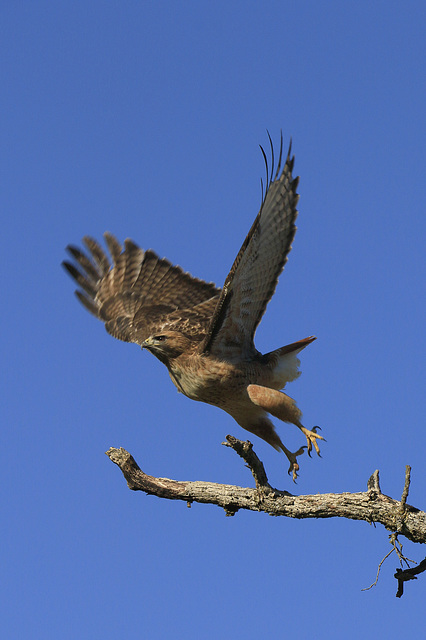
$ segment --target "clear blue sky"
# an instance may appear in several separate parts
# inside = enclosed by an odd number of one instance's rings
[[[88,234],[100,238],[105,229],[159,252],[195,275],[221,285],[259,207],[264,166],[258,144],[267,145],[266,128],[277,142],[282,127],[286,143],[292,135],[301,195],[298,230],[289,262],[255,339],[263,352],[314,333],[319,339],[303,352],[301,378],[287,388],[302,409],[306,426],[321,425],[326,439],[322,459],[302,457],[299,485],[291,484],[285,457],[257,439],[254,444],[274,486],[300,493],[363,491],[372,472],[379,467],[383,492],[399,498],[403,487],[405,464],[413,465],[409,503],[426,508],[424,366],[425,298],[425,2],[104,2],[3,2],[0,7],[1,89],[0,93],[3,311],[3,408],[1,624],[4,638],[80,639],[121,637],[207,639],[420,637],[426,592],[425,576],[407,585],[402,600],[395,600],[397,558],[386,561],[378,588],[360,592],[374,580],[378,563],[389,549],[387,531],[363,523],[335,520],[302,522],[242,512],[229,519],[217,507],[174,503],[128,491],[121,473],[103,453],[111,446],[125,446],[147,473],[179,479],[206,480],[251,486],[252,476],[233,452],[220,445],[227,433],[247,437],[226,413],[177,395],[162,364],[136,347],[115,341],[74,299],[72,282],[60,268],[65,246]],[[291,449],[304,443],[295,427],[279,424],[278,431]],[[426,550],[406,543],[407,555],[421,561]]]

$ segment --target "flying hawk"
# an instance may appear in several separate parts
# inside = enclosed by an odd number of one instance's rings
[[[151,250],[144,251],[128,238],[124,243],[124,249],[115,237],[107,232],[104,236],[112,261],[98,243],[90,237],[82,238],[88,254],[71,245],[66,248],[76,264],[64,260],[64,266],[80,288],[75,292],[78,298],[91,313],[105,323],[106,330],[117,339],[135,343],[150,352],[167,366],[170,376],[178,391],[192,399],[214,405],[229,413],[241,427],[263,439],[275,448],[284,452],[290,463],[289,471],[295,480],[299,467],[297,458],[306,446],[293,453],[286,449],[267,414],[297,426],[307,438],[307,448],[309,455],[313,446],[319,455],[317,426],[310,431],[301,424],[301,413],[294,400],[279,390],[300,375],[298,353],[316,338],[311,336],[263,355],[254,347],[254,334],[277,285],[278,277],[284,268],[296,230],[298,178],[292,178],[294,157],[290,158],[291,145],[282,169],[282,136],[280,155],[275,175],[272,144],[272,169],[270,173],[263,148],[267,174],[266,192],[259,212],[235,260],[222,288],[193,277],[165,259],[161,259]]]

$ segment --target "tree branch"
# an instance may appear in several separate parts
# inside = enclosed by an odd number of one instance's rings
[[[426,558],[415,567],[410,568],[403,570],[398,568],[394,576],[398,581],[398,589],[396,595],[399,599],[403,594],[403,587],[404,581],[413,580],[417,579],[416,575],[425,571],[426,571]]]
[[[407,468],[404,490],[401,501],[393,499],[381,492],[378,471],[374,471],[367,484],[367,491],[357,493],[323,494],[295,496],[283,491],[272,488],[268,481],[264,467],[252,448],[252,443],[238,440],[231,436],[227,436],[227,445],[236,451],[245,461],[252,472],[257,488],[245,488],[237,486],[198,481],[178,481],[165,478],[158,478],[145,474],[126,450],[111,448],[106,453],[113,463],[119,466],[131,490],[140,491],[163,498],[186,501],[189,507],[192,502],[214,504],[224,509],[227,515],[232,516],[240,509],[265,512],[271,515],[298,518],[322,518],[341,517],[381,524],[392,533],[399,534],[416,543],[426,543],[426,513],[406,503],[410,478],[409,468]],[[400,580],[409,579],[397,575]]]

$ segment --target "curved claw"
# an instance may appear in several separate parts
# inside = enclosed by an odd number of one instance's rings
[[[317,439],[325,441],[324,437],[317,433],[317,429],[321,427],[315,426],[310,430],[309,430],[302,426],[298,426],[302,431],[307,439],[308,444],[307,447],[308,451],[308,455],[311,457],[312,448],[315,448],[317,455],[321,457],[320,452],[319,445],[318,447]]]
[[[312,427],[311,431],[314,431],[312,432],[317,433],[317,429],[318,430],[322,431],[322,428],[320,426],[316,425],[317,426]],[[327,442],[327,440],[323,437],[317,436],[322,440],[325,442]],[[319,453],[320,457],[322,457]]]
[[[288,474],[289,476],[291,472],[292,474],[292,478],[294,483],[296,484],[297,474],[298,469],[299,471],[299,465],[296,463],[290,463],[290,465],[288,470]]]
[[[290,461],[290,465],[288,470],[288,474],[292,473],[292,478],[294,483],[296,484],[296,480],[298,476],[299,466],[297,462],[297,456],[304,454],[304,449],[309,448],[305,445],[300,447],[297,452],[293,453],[287,450],[285,450],[286,455]]]

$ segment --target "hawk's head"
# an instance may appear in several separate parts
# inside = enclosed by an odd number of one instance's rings
[[[141,345],[141,347],[147,349],[161,361],[165,363],[189,350],[191,345],[191,340],[179,331],[163,331],[152,335],[145,340]]]

